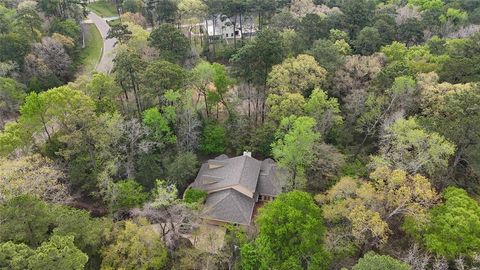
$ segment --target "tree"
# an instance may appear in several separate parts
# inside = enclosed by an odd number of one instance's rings
[[[322,90],[317,88],[313,90],[313,91],[305,105],[305,113],[316,120],[315,130],[321,134],[322,136],[326,136],[333,128],[337,128],[343,124],[343,119],[341,115],[340,106],[336,98],[331,98]]]
[[[382,270],[386,269],[393,270],[409,270],[410,266],[391,257],[386,255],[378,255],[373,252],[369,252],[364,255],[352,269],[353,270]]]
[[[139,184],[133,180],[126,180],[115,183],[115,187],[116,191],[114,196],[112,199],[111,206],[112,210],[116,212],[140,206],[146,201],[148,197],[147,193],[143,191],[143,187]]]
[[[267,108],[268,106],[267,120],[273,122],[275,126],[278,126],[282,119],[286,118],[293,115],[301,116],[305,114],[305,108],[306,102],[304,97],[299,93],[286,93],[282,95],[274,94],[270,94],[267,99]]]
[[[72,38],[75,42],[81,39],[81,31],[82,31],[80,27],[75,20],[71,19],[62,20],[60,19],[55,19],[50,29],[50,32],[54,33],[58,33],[67,37],[68,37]]]
[[[24,56],[28,54],[31,48],[28,38],[18,33],[8,33],[4,34],[0,34],[0,61],[3,62],[11,61],[18,64],[23,63]]]
[[[66,52],[62,44],[50,37],[43,37],[40,43],[33,44],[31,53],[25,57],[25,67],[27,78],[37,78],[42,81],[45,89],[46,89],[60,85],[60,84],[55,85],[55,79],[64,82],[69,81],[71,74],[71,65],[72,61],[70,57]],[[54,81],[50,81],[50,77],[54,78]]]
[[[459,165],[461,165],[463,160],[473,161],[468,158],[469,153],[477,149],[476,145],[480,140],[480,111],[476,105],[480,100],[480,95],[478,86],[459,84],[454,85],[447,83],[438,84],[434,82],[433,84],[423,83],[420,92],[422,102],[423,116],[421,119],[426,125],[430,129],[444,136],[456,145],[455,154],[451,168],[451,175]]]
[[[453,144],[437,133],[427,131],[420,126],[415,118],[406,120],[400,119],[387,128],[386,133],[383,137],[381,144],[380,155],[373,157],[373,167],[383,166],[387,166],[404,170],[412,174],[422,173],[433,176],[445,171],[448,165],[449,158],[454,154],[455,148]]]
[[[272,149],[272,153],[279,166],[285,168],[289,171],[291,179],[289,184],[291,189],[303,188],[304,174],[305,170],[311,163],[313,159],[313,154],[312,149],[314,144],[321,136],[313,130],[316,124],[315,119],[303,116],[299,117],[291,116],[286,118],[282,119],[279,131],[277,131],[277,141],[271,144]]]
[[[32,247],[38,247],[43,241],[47,239],[50,226],[51,217],[48,211],[48,205],[41,200],[26,196],[20,196],[13,198],[0,205],[0,220],[3,220],[0,224],[0,242],[12,241],[18,243],[25,243]],[[19,211],[20,208],[23,211]]]
[[[393,229],[397,231],[405,218],[412,219],[421,224],[425,224],[428,220],[428,210],[437,202],[437,196],[428,179],[420,175],[409,175],[403,170],[392,170],[382,166],[370,174],[370,181],[365,181],[348,177],[343,177],[325,194],[320,194],[315,197],[323,206],[324,216],[327,221],[333,225],[332,234],[328,239],[328,245],[335,252],[341,252],[344,246],[349,246],[352,242],[364,252],[373,247],[383,246],[387,241]]]
[[[122,229],[118,227],[114,233],[112,243],[107,247],[103,251],[102,269],[141,269],[145,270],[150,269],[160,269],[166,265],[168,260],[166,248],[160,237],[145,220],[140,220],[139,224],[126,220]]]
[[[335,44],[335,43],[329,40],[325,39],[320,39],[315,41],[309,51],[309,53],[313,56],[320,66],[324,67],[329,73],[334,73],[338,67],[342,65],[345,61],[345,57],[343,54]]]
[[[88,260],[88,256],[80,251],[74,244],[74,236],[62,236],[54,235],[46,242],[42,243],[42,245],[37,248],[32,256],[28,258],[28,265],[30,269],[67,269],[80,270],[84,268]]]
[[[0,268],[5,269],[17,270],[21,270],[28,269],[28,262],[27,258],[33,255],[34,251],[31,248],[24,244],[16,244],[11,241],[0,243]]]
[[[305,96],[309,96],[312,90],[323,85],[326,79],[327,71],[322,67],[318,65],[318,64],[312,56],[302,54],[297,56],[296,58],[289,58],[283,61],[281,64],[274,66],[268,76],[267,85],[269,89],[269,93],[273,93],[281,95],[288,93],[300,93]]]
[[[40,198],[45,201],[61,203],[67,202],[69,198],[67,187],[59,181],[65,176],[55,165],[53,161],[36,154],[35,155],[27,156],[12,160],[0,160],[0,201],[7,201],[15,197],[22,195],[26,195]]]
[[[370,55],[378,51],[382,44],[382,41],[381,36],[377,28],[371,27],[364,27],[358,34],[355,41],[354,42],[354,46],[357,52],[363,55]]]
[[[191,83],[195,88],[202,97],[203,95],[206,116],[209,117],[210,111],[210,106],[207,98],[211,88],[215,71],[214,71],[213,67],[210,63],[205,61],[201,61],[196,65],[192,71],[192,77]]]
[[[36,10],[37,8],[37,3],[33,1],[25,1],[18,4],[17,10],[17,14],[15,23],[18,30],[22,32],[26,35],[29,36],[30,40],[38,40],[42,33],[40,32],[42,31],[41,26],[43,22]]]
[[[162,24],[156,28],[152,31],[148,40],[151,46],[159,50],[160,57],[168,61],[175,62],[182,62],[187,55],[189,51],[190,46],[189,41],[183,34],[183,33],[172,24]]]
[[[182,87],[183,84],[186,77],[184,70],[176,64],[166,61],[162,60],[158,60],[150,63],[142,74],[142,82],[145,87],[153,94],[151,95],[156,95],[159,101],[159,104],[165,104],[164,100],[161,99],[167,90],[176,90]]]
[[[142,122],[144,126],[148,129],[151,140],[155,142],[160,148],[166,145],[174,144],[176,141],[176,137],[171,127],[171,123],[175,122],[175,115],[170,115],[165,111],[161,112],[156,108],[151,108],[144,111],[142,116],[143,116]],[[168,106],[164,106],[164,110],[165,108]]]
[[[189,188],[185,191],[184,196],[184,200],[186,203],[193,204],[202,204],[205,200],[208,194],[207,192],[199,189],[191,188]]]
[[[372,18],[373,18],[374,4],[372,1],[364,0],[348,0],[343,2],[343,4],[341,7],[342,12],[345,14],[345,20],[351,36],[355,36],[359,31],[369,24]]]
[[[270,73],[272,66],[281,62],[283,57],[282,39],[279,32],[272,29],[267,28],[257,32],[256,38],[249,42],[241,48],[240,48],[236,54],[231,57],[237,74],[249,83],[253,83],[262,87],[263,93],[261,93],[259,88],[258,90],[256,98],[256,110],[255,121],[257,121],[260,112],[260,119],[263,121],[265,117],[265,106],[268,74]]]
[[[120,23],[118,24],[114,24],[108,31],[108,32],[107,38],[110,39],[114,38],[118,40],[116,41],[121,44],[125,44],[126,43],[130,40],[132,36],[132,31],[128,30],[128,26],[129,25]]]
[[[0,129],[2,129],[6,122],[16,116],[18,112],[20,105],[23,101],[26,95],[22,86],[14,80],[9,78],[0,77]]]
[[[197,172],[198,162],[197,156],[192,152],[179,152],[176,156],[169,161],[166,166],[166,177],[170,183],[175,183],[179,189],[185,188],[191,179],[195,176]]]
[[[133,92],[135,104],[136,112],[139,118],[144,108],[143,101],[143,96],[144,92],[140,90],[141,75],[147,64],[143,61],[138,53],[128,49],[126,50],[119,51],[113,61],[114,62],[114,66],[112,71],[115,75],[115,80],[120,86],[124,92],[125,97],[128,102],[129,98],[128,92]]]
[[[328,269],[330,258],[329,253],[324,250],[323,245],[325,229],[324,227],[321,209],[316,205],[309,194],[301,191],[292,191],[292,192],[280,194],[276,199],[262,208],[256,222],[259,230],[259,234],[253,245],[253,250],[251,245],[246,245],[242,247],[242,255],[248,254],[251,256],[242,257],[242,266],[248,269]],[[253,266],[253,268],[248,268],[248,265]],[[250,260],[254,257],[254,261]]]
[[[201,139],[200,146],[201,151],[208,154],[223,153],[226,149],[227,145],[226,144],[226,132],[224,127],[219,124],[211,122],[213,123],[208,123],[204,126]]]
[[[463,255],[469,255],[480,250],[480,206],[476,200],[468,196],[467,192],[461,189],[453,187],[448,187],[443,193],[443,203],[433,208],[430,213],[431,217],[429,223],[424,227],[426,231],[422,232],[424,242],[428,250],[451,259]]]
[[[4,267],[7,269],[17,270],[24,269],[40,269],[44,270],[51,269],[70,269],[79,270],[83,269],[88,260],[88,256],[80,251],[73,243],[73,236],[63,236],[53,235],[48,241],[44,242],[41,246],[34,250],[24,244],[16,244],[12,242],[0,243],[0,267]]]
[[[49,205],[52,219],[51,224],[55,227],[53,230],[53,235],[64,236],[70,236],[74,237],[74,243],[76,247],[89,256],[89,264],[92,264],[96,260],[98,260],[99,253],[105,237],[104,237],[103,233],[109,229],[111,225],[111,221],[105,218],[93,218],[89,211],[77,209],[68,206],[58,205]]]

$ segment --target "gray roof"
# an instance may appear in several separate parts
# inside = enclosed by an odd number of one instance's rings
[[[227,189],[209,194],[206,201],[203,216],[210,219],[218,220],[232,223],[248,225],[250,224],[255,202],[256,201],[248,197],[233,189]]]
[[[261,165],[261,169],[257,186],[257,192],[260,194],[275,196],[283,191],[279,181],[278,180],[276,167],[274,161],[271,159],[265,159]]]
[[[246,155],[230,158],[224,154],[214,159],[210,160],[202,165],[196,179],[190,186],[196,188],[204,190],[209,193],[205,203],[204,218],[239,224],[249,225],[251,221],[254,206],[259,194],[275,196],[282,192],[281,186],[274,161],[268,158],[262,162]]]
[[[193,187],[208,191],[224,188],[230,186],[240,185],[248,189],[250,192],[255,193],[261,166],[261,162],[248,156],[240,156],[228,159],[222,158],[213,160],[203,164],[192,186]],[[218,168],[210,168],[209,162],[219,166]],[[219,162],[223,162],[223,165],[219,165]]]

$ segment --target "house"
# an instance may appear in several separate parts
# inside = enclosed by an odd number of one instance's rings
[[[231,18],[225,15],[217,14],[212,19],[206,20],[203,24],[204,29],[206,29],[210,39],[225,39],[242,38],[242,34],[245,37],[254,35],[256,31],[256,27],[253,18],[249,16],[244,16],[240,17],[239,15],[231,17]]]
[[[231,158],[225,155],[221,155],[203,164],[195,180],[191,185],[191,187],[203,190],[208,193],[202,215],[203,219],[212,224],[222,225],[227,223],[247,226],[251,224],[253,214],[255,206],[258,202],[273,200],[278,194],[282,192],[281,175],[277,169],[273,160],[269,159],[261,161],[251,157],[251,152],[244,152],[244,155]]]

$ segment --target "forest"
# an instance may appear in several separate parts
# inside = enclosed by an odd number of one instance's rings
[[[480,270],[480,0],[0,0],[0,269],[24,270],[78,269],[269,270]],[[280,195],[252,206],[251,224],[207,224],[203,215],[213,194],[191,186],[206,164],[223,164],[221,158],[241,156],[271,161],[283,186]],[[241,214],[239,209],[229,208],[228,214]]]

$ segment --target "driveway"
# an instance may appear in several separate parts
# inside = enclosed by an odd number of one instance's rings
[[[112,70],[113,66],[114,53],[113,49],[117,40],[115,39],[107,39],[108,32],[110,28],[105,19],[92,12],[88,13],[88,19],[95,24],[101,35],[103,39],[103,50],[101,59],[99,63],[97,64],[96,69],[99,72],[109,73]]]

